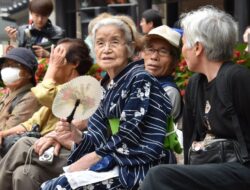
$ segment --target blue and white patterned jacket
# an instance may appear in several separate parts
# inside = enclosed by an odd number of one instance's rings
[[[171,103],[165,92],[161,87],[158,81],[145,71],[143,61],[142,60],[130,64],[117,76],[107,85],[109,78],[107,75],[102,82],[104,90],[104,96],[98,109],[94,115],[89,119],[88,132],[83,138],[80,144],[76,146],[74,151],[69,158],[69,164],[77,160],[87,153],[95,150],[97,154],[103,157],[108,155],[112,156],[119,167],[119,179],[125,189],[130,189],[139,184],[144,178],[149,168],[162,162],[165,158],[169,159],[170,153],[163,150],[163,142],[166,131],[166,122],[171,110]],[[115,135],[111,135],[108,122],[109,118],[120,118],[119,132]]]

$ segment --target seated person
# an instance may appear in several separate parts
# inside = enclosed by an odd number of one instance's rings
[[[82,134],[72,125],[69,129],[69,123],[63,119],[58,123],[57,128],[58,133],[63,133],[68,135],[74,137],[75,148],[70,157],[66,174],[46,182],[42,186],[42,190],[51,189],[74,189],[78,188],[107,189],[137,189],[149,169],[149,168],[160,163],[172,163],[171,152],[163,149],[163,143],[166,132],[166,120],[171,111],[171,104],[169,98],[165,96],[165,92],[161,87],[157,80],[145,71],[143,61],[129,63],[129,59],[133,56],[134,46],[135,46],[132,32],[127,23],[114,17],[110,17],[101,20],[96,23],[93,29],[93,43],[97,61],[101,68],[105,70],[107,74],[101,82],[104,90],[104,96],[96,112],[90,118],[88,122],[88,129],[87,134]],[[104,174],[97,182],[96,178],[91,178],[85,183],[77,183],[86,177],[80,176],[71,180],[65,177],[74,175],[78,171],[82,171],[80,175],[88,175],[88,169],[95,171],[94,174],[98,175],[102,171],[107,171],[112,174],[108,180]],[[116,129],[110,129],[109,122],[115,119],[119,121]],[[73,184],[80,184],[76,188]]]
[[[144,61],[145,66],[145,70],[157,78],[169,97],[171,101],[172,106],[172,110],[171,115],[173,116],[173,120],[177,122],[181,115],[181,110],[182,102],[181,97],[179,89],[174,81],[173,73],[178,63],[180,55],[180,42],[181,36],[179,33],[165,25],[163,25],[153,29],[146,35],[144,49],[141,54]],[[181,149],[180,145],[177,140],[176,147],[168,147],[181,154]]]
[[[183,44],[182,53],[190,71],[196,72],[190,79],[186,89],[183,116],[184,157],[185,165],[164,165],[157,166],[150,169],[142,185],[142,190],[170,190],[174,189],[181,190],[197,189],[216,190],[233,190],[237,189],[246,190],[250,188],[250,165],[249,161],[250,143],[250,114],[249,110],[250,100],[250,90],[249,86],[250,70],[238,64],[234,64],[232,60],[233,56],[233,52],[238,36],[238,31],[237,22],[228,14],[209,5],[183,15],[181,22],[184,32],[182,40]],[[241,163],[232,159],[228,162],[218,159],[218,162],[201,163],[193,165],[186,165],[190,163],[190,148],[197,150],[197,158],[206,159],[212,159],[219,154],[222,158],[226,155],[222,149],[203,149],[202,144],[213,140],[219,142],[221,138],[228,143],[232,140],[239,141],[240,149],[235,150],[242,154],[245,146],[247,154],[245,158],[249,162]],[[226,149],[226,151],[231,153],[232,158],[235,151],[231,143],[232,149]],[[242,131],[242,139],[238,139],[237,132]],[[236,123],[234,118],[237,118],[238,122]],[[202,151],[205,154],[199,155]],[[226,101],[227,97],[230,102]]]
[[[15,48],[10,50],[7,54],[0,59],[1,74],[1,78],[4,84],[8,91],[8,93],[3,96],[0,101],[0,144],[2,144],[2,139],[6,134],[8,130],[16,126],[30,118],[33,114],[35,112],[39,109],[40,105],[36,98],[31,91],[31,88],[36,85],[35,74],[37,68],[37,64],[36,58],[31,51],[25,48]]]
[[[58,134],[51,130],[53,130],[58,119],[54,117],[51,111],[52,103],[55,96],[60,85],[78,76],[85,74],[92,65],[92,60],[90,56],[90,52],[86,44],[81,39],[71,39],[67,38],[59,41],[57,46],[51,53],[50,63],[43,82],[34,90],[35,94],[40,93],[41,99],[45,104],[40,112],[39,111],[41,119],[45,118],[41,125],[44,129],[49,128],[39,140],[31,137],[25,137],[16,142],[10,150],[0,162],[0,180],[1,188],[8,190],[14,190],[25,189],[34,190],[39,189],[39,186],[45,181],[59,175],[62,171],[62,166],[66,164],[73,142],[72,137]],[[56,156],[51,164],[40,162],[38,158],[47,148],[52,145],[55,146],[55,154]],[[72,123],[79,127],[79,130],[84,130],[86,125],[85,121],[73,121]],[[26,158],[30,158],[32,162],[27,163]],[[35,123],[40,120],[33,118]],[[46,118],[49,121],[45,121]]]
[[[164,89],[167,93],[170,98],[172,105],[172,112],[173,117],[177,119],[179,117],[181,110],[181,96],[178,88],[173,79],[173,73],[178,63],[180,55],[180,41],[181,35],[177,32],[165,25],[163,25],[153,29],[146,35],[145,44],[144,50],[142,52],[142,56],[144,60],[145,70],[157,78]]]
[[[5,30],[12,41],[17,41],[19,47],[24,47],[32,49],[37,57],[41,58],[45,57],[49,58],[50,52],[49,52],[51,44],[55,44],[64,37],[64,32],[59,26],[53,25],[49,19],[48,19],[53,10],[53,4],[52,0],[33,0],[29,2],[29,8],[30,14],[32,18],[32,21],[31,25],[22,25],[17,29],[10,26],[6,26]]]
[[[89,50],[83,42],[79,39],[72,39],[66,38],[59,41],[57,46],[54,51],[53,57],[50,58],[49,66],[44,78],[43,82],[39,84],[35,87],[31,89],[33,93],[42,106],[38,111],[33,114],[31,118],[24,122],[3,132],[0,132],[2,138],[11,135],[28,131],[31,131],[34,125],[39,125],[39,130],[42,136],[54,130],[54,124],[59,120],[52,113],[51,107],[53,100],[50,96],[54,97],[57,92],[55,86],[65,83],[78,76],[83,75],[88,71],[92,64],[92,59],[88,56]],[[81,57],[85,55],[87,57]],[[63,62],[63,64],[60,63]]]

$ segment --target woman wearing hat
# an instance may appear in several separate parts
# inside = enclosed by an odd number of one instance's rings
[[[35,79],[35,72],[37,68],[37,62],[35,57],[33,53],[29,50],[25,48],[14,48],[7,53],[4,57],[0,58],[1,78],[4,84],[8,90],[8,93],[3,96],[0,101],[0,144],[2,144],[2,140],[3,136],[7,135],[5,131],[25,121],[32,116],[34,112],[38,110],[40,106],[38,102],[35,97],[30,90],[36,84]]]

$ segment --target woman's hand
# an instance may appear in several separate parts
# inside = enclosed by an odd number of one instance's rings
[[[79,144],[82,139],[82,134],[81,130],[78,129],[73,123],[71,124],[66,121],[66,119],[62,119],[58,122],[57,123],[55,129],[55,135],[59,138],[63,140],[64,139],[70,139],[76,143]]]
[[[66,56],[66,49],[61,46],[59,46],[54,49],[52,44],[50,56],[48,67],[48,68],[44,77],[44,81],[46,79],[50,79],[55,82],[60,84],[62,79],[60,77],[62,76],[59,76],[64,70],[67,63],[65,56]]]
[[[54,155],[58,156],[61,146],[59,142],[58,142],[54,139],[52,137],[44,136],[46,137],[42,137],[35,142],[34,145],[34,149],[35,151],[39,156],[43,154],[45,150],[46,150],[50,147],[53,146],[55,147],[54,151]]]
[[[73,163],[74,164],[69,165],[69,170],[67,171],[72,172],[85,170],[89,168],[95,164],[102,159],[101,158],[99,155],[97,155],[95,151],[90,153],[89,153],[84,156],[80,159]]]

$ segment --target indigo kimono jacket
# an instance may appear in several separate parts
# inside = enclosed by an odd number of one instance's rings
[[[131,63],[112,80],[110,81],[108,75],[103,79],[102,86],[104,90],[103,97],[98,109],[89,120],[87,134],[83,135],[82,141],[75,148],[68,161],[69,164],[73,163],[87,153],[94,151],[102,157],[110,156],[114,160],[115,165],[119,167],[119,181],[125,189],[132,189],[141,183],[150,167],[163,163],[168,163],[172,156],[170,151],[163,150],[163,141],[166,134],[166,122],[171,110],[171,102],[157,80],[144,70],[143,60]],[[110,128],[108,119],[119,118],[120,121],[119,130],[114,136],[110,132]],[[56,180],[58,181],[60,186],[60,180]]]

